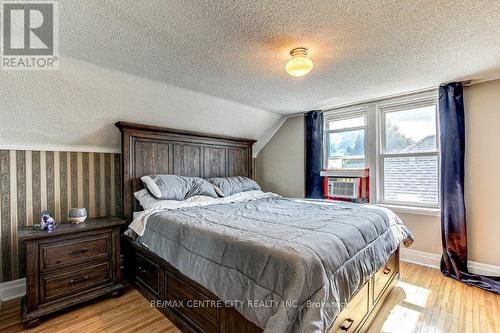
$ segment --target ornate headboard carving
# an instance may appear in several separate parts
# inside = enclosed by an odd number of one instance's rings
[[[122,159],[123,217],[131,221],[133,212],[139,210],[138,204],[132,194],[143,187],[139,177],[146,175],[163,173],[206,178],[228,176],[241,176],[252,177],[252,146],[255,140],[212,135],[130,123],[118,121],[115,125],[121,130]]]

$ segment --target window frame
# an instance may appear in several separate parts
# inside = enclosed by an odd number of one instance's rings
[[[398,212],[438,216],[441,202],[441,152],[438,109],[438,98],[437,89],[423,91],[404,95],[394,96],[382,99],[374,100],[324,111],[323,156],[323,170],[322,175],[337,175],[359,177],[361,169],[328,169],[328,134],[334,131],[327,130],[329,121],[353,118],[363,115],[365,116],[365,167],[369,169],[370,183],[370,202],[388,207]],[[436,105],[436,151],[430,152],[404,154],[404,156],[414,156],[419,154],[437,156],[438,162],[438,202],[434,204],[429,204],[414,202],[384,200],[383,193],[384,177],[383,158],[390,157],[396,157],[395,154],[386,154],[381,150],[385,148],[385,125],[384,112],[401,111],[429,105]]]
[[[436,94],[426,95],[416,96],[417,98],[407,100],[403,99],[394,100],[387,103],[380,103],[376,105],[377,111],[378,127],[377,171],[377,181],[376,185],[377,193],[377,203],[385,205],[411,207],[435,209],[439,209],[441,201],[440,184],[441,177],[440,170],[440,139],[438,113],[438,103]],[[386,158],[409,157],[423,157],[425,156],[435,156],[437,159],[437,173],[438,175],[437,202],[433,204],[420,202],[396,200],[385,200],[385,190],[384,185],[385,181],[384,168]],[[386,144],[386,115],[389,113],[410,110],[417,108],[425,107],[428,106],[435,106],[436,146],[436,150],[427,152],[389,153],[385,152]]]
[[[361,107],[345,108],[325,112],[323,115],[323,128],[324,126],[323,135],[323,170],[333,172],[337,171],[342,172],[358,172],[368,167],[367,146],[369,141],[367,135],[369,121],[368,120],[368,109],[365,105]],[[328,138],[330,133],[338,133],[356,130],[360,130],[364,130],[364,152],[365,168],[334,168],[330,169],[328,168],[329,154]],[[329,121],[339,121],[364,116],[364,124],[365,125],[333,130],[329,130]]]

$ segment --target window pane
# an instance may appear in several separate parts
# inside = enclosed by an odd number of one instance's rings
[[[384,200],[409,202],[427,204],[438,204],[438,160],[437,156],[421,156],[419,157],[410,157],[384,158]]]
[[[337,130],[350,128],[357,127],[365,126],[365,116],[360,116],[360,117],[331,121],[329,123],[329,130]]]
[[[361,130],[346,131],[342,132],[328,134],[328,169],[339,168],[365,168],[365,149],[364,145],[365,139],[365,132],[362,128]]]
[[[436,151],[436,113],[435,106],[429,106],[408,110],[393,112],[387,112],[385,116],[386,120],[385,129],[385,153],[404,153],[421,152]]]

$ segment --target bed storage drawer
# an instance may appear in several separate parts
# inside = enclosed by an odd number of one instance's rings
[[[335,321],[333,326],[329,332],[332,333],[336,333],[355,332],[358,327],[363,323],[369,311],[369,285],[367,282],[363,287],[352,299],[348,304],[346,308],[340,313]]]
[[[134,267],[135,271],[135,277],[136,281],[144,286],[150,292],[156,297],[160,296],[160,282],[160,269],[158,265],[140,254],[136,252],[135,265]]]
[[[183,282],[172,275],[168,273],[166,281],[167,285],[166,292],[166,299],[177,305],[171,308],[172,310],[180,314],[198,330],[202,332],[219,332],[218,327],[218,309],[216,306],[216,300],[214,300],[205,295],[201,292]]]
[[[396,253],[393,253],[387,262],[379,271],[374,274],[374,299],[375,304],[379,299],[383,292],[394,276],[397,272],[397,264]]]

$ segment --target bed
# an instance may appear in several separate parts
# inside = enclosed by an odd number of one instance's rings
[[[173,210],[161,210],[147,214],[147,223],[138,237],[124,237],[125,272],[128,280],[167,317],[184,332],[360,332],[365,330],[399,277],[399,242],[411,243],[411,235],[397,217],[390,211],[370,206],[289,199],[265,192],[225,202]],[[131,221],[134,212],[141,210],[132,193],[142,189],[141,176],[152,174],[173,174],[206,178],[234,176],[252,177],[252,140],[223,137],[120,122],[116,126],[122,131],[123,214]]]

